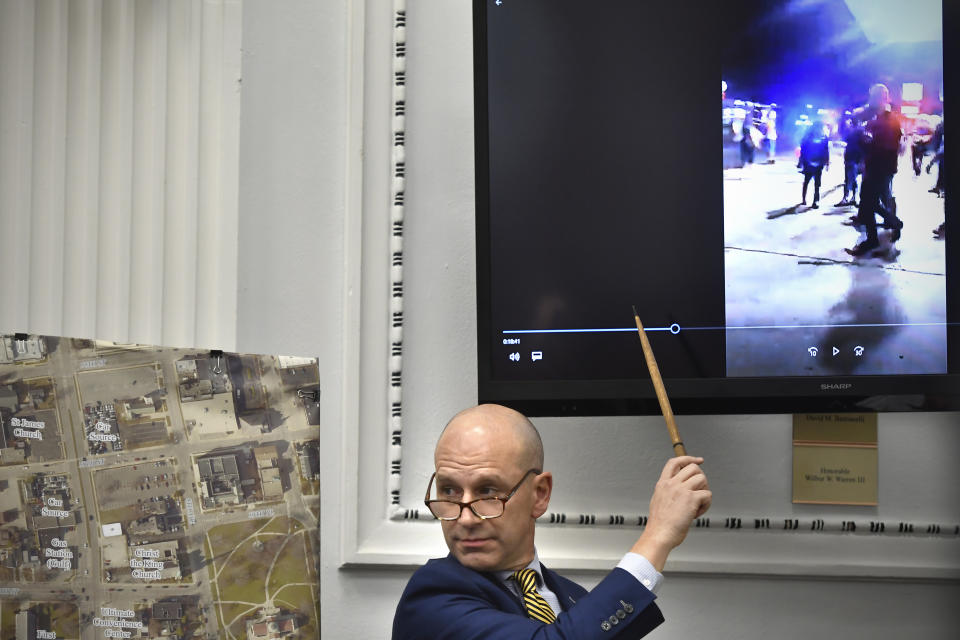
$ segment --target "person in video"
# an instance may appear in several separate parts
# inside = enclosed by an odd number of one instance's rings
[[[827,127],[821,121],[811,125],[801,141],[801,150],[798,165],[804,175],[801,204],[806,205],[807,190],[809,183],[813,178],[814,190],[812,208],[819,209],[820,190],[823,170],[829,165],[829,140]]]
[[[756,145],[754,138],[756,134],[754,130],[754,104],[751,102],[746,103],[744,119],[742,125],[742,136],[740,142],[741,163],[744,168],[753,163],[755,155]]]
[[[867,256],[880,246],[875,215],[879,213],[883,218],[885,226],[891,230],[890,241],[895,243],[900,237],[903,224],[896,214],[896,201],[892,192],[892,180],[897,171],[900,144],[903,134],[898,118],[890,109],[889,91],[884,84],[876,84],[870,87],[868,109],[865,114],[867,118],[863,137],[864,169],[861,187],[861,196],[856,223],[865,230],[866,238],[851,249],[844,249],[849,254],[856,257]]]
[[[776,105],[771,105],[769,109],[766,113],[765,121],[766,127],[765,138],[767,142],[767,150],[768,156],[767,163],[772,164],[775,162],[776,148],[778,136],[777,129],[777,113],[774,107]]]
[[[937,179],[935,185],[929,191],[941,197],[944,195],[944,186],[943,167],[945,136],[944,135],[944,121],[941,119],[937,126],[933,135],[931,146],[934,150],[935,154],[925,170],[929,174],[934,164],[936,164],[938,169]]]
[[[927,118],[923,116],[917,118],[914,130],[912,134],[911,153],[912,167],[917,178],[921,175],[924,156],[931,150],[936,148],[932,145],[933,131]]]
[[[844,184],[844,193],[840,202],[835,206],[857,206],[858,179],[861,173],[861,168],[863,157],[863,153],[861,141],[862,133],[852,117],[847,117],[843,125],[843,138],[845,143],[844,158],[844,169],[845,173]]]
[[[654,602],[668,554],[683,541],[693,520],[708,510],[712,496],[700,465],[704,459],[685,455],[668,460],[654,488],[645,530],[620,561],[591,592],[546,567],[540,560],[534,542],[537,519],[548,510],[554,478],[544,465],[544,447],[535,426],[522,414],[500,405],[481,405],[456,414],[440,435],[434,453],[435,470],[428,481],[425,504],[439,521],[450,555],[429,561],[412,575],[396,608],[392,636],[393,640],[429,640],[538,638],[545,640],[637,639],[644,636],[665,620]]]
[[[934,158],[930,162],[926,168],[928,174],[934,164],[937,164],[938,170],[938,174],[936,184],[930,191],[940,197],[945,197],[945,192],[944,175],[943,170],[945,141],[944,128],[944,122],[942,118],[935,130],[932,143],[935,150]],[[933,230],[934,239],[945,240],[945,221]]]

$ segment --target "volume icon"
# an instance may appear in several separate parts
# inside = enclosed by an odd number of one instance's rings
[[[520,359],[520,353],[518,352],[514,352],[509,354],[509,358],[511,361],[518,362]]]

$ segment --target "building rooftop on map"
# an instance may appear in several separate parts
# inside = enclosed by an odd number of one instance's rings
[[[178,620],[182,616],[183,608],[180,602],[158,602],[153,604],[152,609],[152,618],[160,620]]]
[[[267,615],[258,620],[247,620],[246,624],[248,640],[275,640],[287,637],[295,633],[298,628],[295,616],[289,614],[275,615]]]
[[[40,515],[32,518],[32,523],[33,529],[38,530],[66,527],[72,526],[78,523],[78,518],[79,512],[73,511],[69,511],[67,517],[63,518],[59,518],[51,516],[44,516]]]
[[[239,429],[233,402],[231,394],[219,394],[203,399],[182,402],[181,408],[184,421],[193,432],[202,437],[218,437],[226,434],[230,434]]]
[[[200,481],[199,486],[201,496],[204,500],[205,506],[214,506],[220,503],[239,503],[241,479],[235,454],[208,456],[197,460],[196,466]]]
[[[161,528],[159,518],[155,515],[128,523],[128,533],[131,535],[138,535],[142,536],[151,535],[157,535],[163,533],[163,529]]]
[[[16,614],[15,623],[17,640],[34,640],[36,637],[36,616],[31,610],[21,610]]]
[[[258,468],[262,469],[277,466],[276,463],[278,454],[276,445],[266,445],[254,448],[254,455],[256,459]]]
[[[0,410],[5,410],[11,415],[16,413],[19,409],[19,397],[15,388],[11,385],[0,385]]]
[[[177,557],[179,546],[177,540],[166,541],[140,545],[133,545],[128,547],[128,557],[132,559],[153,560],[157,562],[163,562],[164,567],[161,571],[161,579],[182,579],[178,557]]]
[[[182,383],[180,386],[180,397],[183,402],[189,402],[213,398],[214,394],[213,383],[209,380],[198,380]]]
[[[261,476],[261,486],[263,498],[266,500],[278,498],[282,497],[283,492],[279,469],[275,467],[265,468],[260,470]]]
[[[122,402],[123,413],[129,422],[144,417],[148,417],[158,412],[154,400],[148,396],[143,396],[126,400]]]
[[[307,479],[313,479],[319,472],[319,465],[318,452],[316,446],[312,443],[306,443],[298,448],[298,454],[301,474]]]
[[[220,477],[229,478],[235,476],[239,479],[239,472],[235,454],[228,454],[226,455],[212,456],[198,460],[198,467],[202,478],[206,479],[216,477]]]
[[[182,399],[192,396],[197,392],[192,385],[207,383],[198,388],[214,394],[229,393],[231,389],[225,365],[225,360],[221,358],[221,366],[218,373],[216,359],[212,359],[207,355],[201,356],[197,355],[183,358],[175,363],[180,391]]]
[[[37,539],[40,547],[52,546],[51,541],[52,539],[66,540],[68,533],[71,530],[67,528],[49,528],[38,531]]]
[[[318,359],[314,358],[286,356],[278,356],[278,363],[282,369],[307,366],[316,365]]]
[[[0,340],[0,364],[8,364],[16,362],[23,362],[41,360],[46,357],[46,344],[43,336],[29,336],[24,340],[17,340],[12,336],[3,336]]]
[[[175,362],[175,367],[178,377],[178,381],[181,382],[191,379],[195,379],[198,377],[197,370],[197,360],[193,358],[185,358]]]

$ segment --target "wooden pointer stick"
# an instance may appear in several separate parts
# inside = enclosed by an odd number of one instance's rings
[[[653,351],[645,332],[637,311],[634,305],[633,311],[646,362],[666,424],[676,455],[681,456],[686,455],[685,447],[680,437],[672,410]]]

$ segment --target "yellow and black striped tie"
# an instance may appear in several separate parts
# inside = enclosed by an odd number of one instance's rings
[[[548,603],[537,591],[537,574],[535,570],[529,568],[516,571],[511,577],[520,586],[525,607],[529,617],[549,625],[556,620],[556,616]]]

